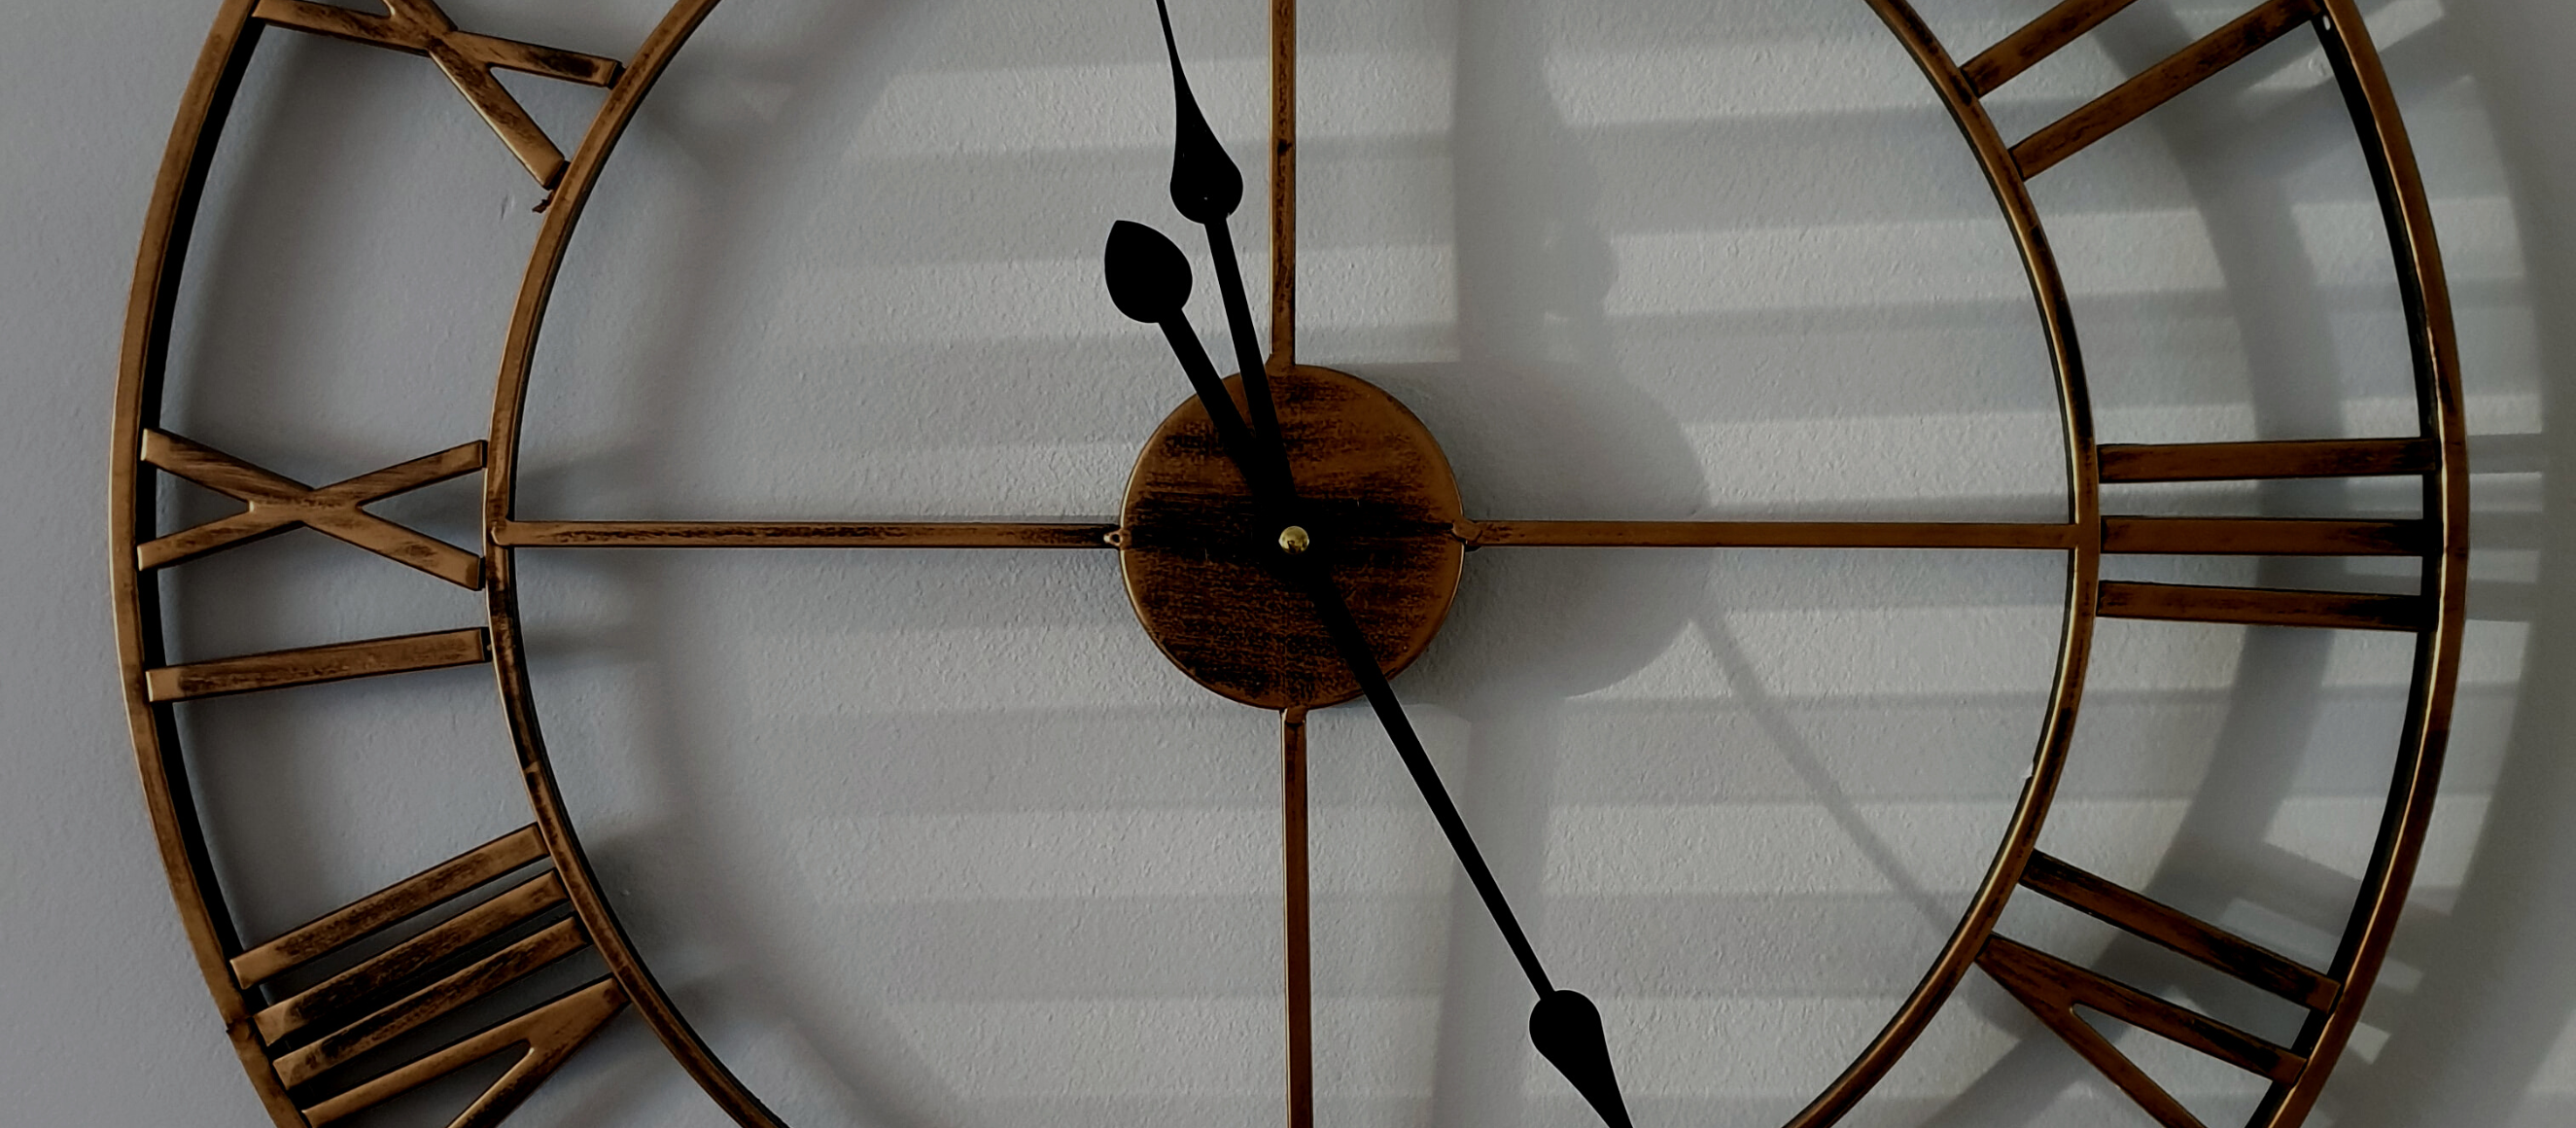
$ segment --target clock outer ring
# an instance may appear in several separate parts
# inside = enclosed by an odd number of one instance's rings
[[[2439,550],[2424,556],[2423,596],[2435,606],[2434,624],[2419,632],[2410,695],[2387,813],[2331,970],[2345,985],[2340,1002],[2308,1023],[2294,1047],[2311,1060],[2296,1080],[2272,1086],[2252,1122],[2280,1127],[2302,1121],[2352,1030],[2392,934],[2429,820],[2458,673],[2466,578],[2467,469],[2456,338],[2427,195],[2383,68],[2352,0],[2317,0],[2319,37],[2352,114],[2389,228],[2413,348],[2421,433],[2436,441],[2437,467],[2425,477],[2424,518],[2438,530]],[[128,716],[145,798],[184,927],[251,1081],[279,1125],[303,1124],[250,1029],[226,961],[239,947],[192,800],[171,709],[150,701],[144,674],[164,662],[158,588],[138,570],[134,550],[152,524],[153,486],[135,453],[157,415],[183,261],[222,126],[260,33],[251,0],[225,0],[181,103],[147,214],[121,349],[110,487],[111,584]],[[717,0],[680,0],[651,32],[598,112],[550,204],[512,318],[498,383],[486,487],[485,549],[492,655],[538,826],[580,918],[620,986],[684,1068],[739,1122],[785,1128],[705,1045],[637,957],[593,876],[552,777],[521,655],[511,550],[490,543],[511,518],[518,428],[538,330],[584,201],[641,100]],[[2022,875],[2064,763],[2090,641],[2100,554],[2099,479],[2071,310],[2026,183],[1954,62],[1905,0],[1865,0],[1922,67],[1984,168],[2023,255],[2059,376],[2077,544],[2070,554],[2069,604],[2056,685],[2027,783],[1993,865],[1942,953],[1881,1033],[1790,1125],[1803,1128],[1837,1121],[1895,1063],[1958,984]]]

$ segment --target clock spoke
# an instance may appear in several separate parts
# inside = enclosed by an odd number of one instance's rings
[[[1306,761],[1307,709],[1292,708],[1282,711],[1283,845],[1283,947],[1287,1042],[1288,1128],[1313,1128],[1313,1085],[1309,868]]]
[[[493,544],[506,548],[723,548],[1066,549],[1111,548],[1119,526],[1113,521],[1067,522],[882,522],[597,520],[545,521],[510,520],[498,524],[490,531]]]
[[[1268,365],[1275,372],[1285,372],[1294,366],[1296,231],[1296,93],[1297,89],[1296,0],[1272,0],[1271,200],[1272,350]]]
[[[1506,521],[1460,521],[1455,534],[1471,548],[1502,547],[1836,548],[2036,550],[2070,550],[2081,541],[2079,526],[2069,523],[1982,523],[1821,521]]]

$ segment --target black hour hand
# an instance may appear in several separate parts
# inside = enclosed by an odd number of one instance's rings
[[[1262,457],[1183,309],[1193,286],[1186,255],[1163,234],[1142,224],[1123,220],[1115,222],[1104,251],[1104,276],[1114,303],[1128,318],[1160,326],[1210,417],[1222,446],[1257,495],[1275,504],[1282,500],[1281,487],[1267,470],[1274,460]]]

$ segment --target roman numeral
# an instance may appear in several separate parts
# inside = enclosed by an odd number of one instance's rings
[[[2344,556],[2422,555],[2434,541],[2434,530],[2422,520],[2354,520],[2231,518],[2104,517],[2104,552],[2132,554]]]
[[[2126,1022],[2277,1083],[2293,1083],[2306,1068],[2306,1059],[2292,1050],[1998,935],[1989,937],[1977,960],[1993,979],[2166,1128],[2204,1128],[2200,1121],[2074,1012],[2080,1007]],[[2042,853],[2033,854],[2021,886],[2314,1012],[2331,1010],[2342,996],[2340,984],[2324,975],[2192,917]]]
[[[468,1106],[449,1128],[484,1128],[497,1123],[626,1004],[614,979],[602,978],[436,1049],[411,1057],[354,1084],[327,1084],[339,1068],[430,1022],[590,946],[577,921],[554,911],[566,900],[560,877],[549,869],[452,913],[421,932],[257,1011],[252,1020],[280,1081],[315,1127],[333,1122],[477,1062],[517,1048],[518,1056],[499,1080]],[[477,888],[548,857],[534,826],[511,833],[243,952],[231,961],[232,974],[245,992],[321,960],[389,928],[467,899]]]
[[[2103,617],[2227,624],[2402,631],[2422,631],[2432,624],[2431,604],[2420,596],[2166,584],[2111,581],[2100,584],[2096,612]]]
[[[156,668],[145,671],[148,700],[162,703],[279,689],[381,675],[420,671],[479,663],[489,660],[488,632],[482,627],[279,651]]]
[[[552,189],[567,167],[560,151],[493,74],[496,67],[593,86],[610,86],[622,69],[615,60],[460,31],[433,0],[382,0],[388,14],[380,16],[307,0],[259,0],[253,17],[271,24],[429,57],[458,89],[542,186]]]
[[[2100,480],[2106,484],[2421,475],[2437,469],[2440,451],[2435,440],[2386,438],[2183,444],[2118,444],[2099,447]]]
[[[2439,465],[2439,446],[2426,439],[2348,439],[2200,444],[2108,445],[2099,450],[2100,481],[2109,484],[2422,475]],[[2423,519],[2378,520],[2105,516],[2102,521],[2104,553],[2160,555],[2424,556],[2439,550],[2438,528]],[[2432,621],[2431,603],[2419,596],[2203,586],[2112,581],[2100,585],[2096,613],[2107,617],[2237,624],[2413,631],[2426,629]]]
[[[2011,153],[2024,178],[2034,177],[2208,78],[2237,63],[2298,26],[2315,22],[2323,12],[2318,0],[2270,0],[2014,145]],[[2127,6],[2132,0],[2066,0],[1960,68],[1972,89],[1981,98],[2076,40]]]
[[[482,557],[363,511],[366,504],[480,470],[485,463],[485,443],[479,440],[317,489],[277,475],[220,451],[165,432],[145,431],[140,458],[146,463],[249,505],[243,512],[152,540],[137,548],[137,567],[149,571],[303,526],[472,590],[482,585]]]

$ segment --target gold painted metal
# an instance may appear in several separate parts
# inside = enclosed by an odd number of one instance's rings
[[[506,835],[240,954],[231,961],[231,968],[240,985],[248,988],[435,906],[544,856],[542,839],[531,826]]]
[[[2302,24],[2315,20],[2320,13],[2317,0],[2271,0],[2013,146],[2012,155],[2023,177],[2035,177],[2209,77],[2228,68]]]
[[[1283,937],[1286,1041],[1287,1128],[1313,1128],[1312,992],[1307,783],[1307,709],[1293,708],[1282,711]]]
[[[608,86],[616,80],[621,66],[614,60],[461,31],[432,0],[381,0],[389,14],[380,16],[307,0],[260,0],[253,16],[270,24],[429,57],[541,185],[553,189],[567,165],[559,150],[492,72],[500,68],[592,86]]]
[[[363,511],[366,504],[479,470],[484,463],[485,443],[479,440],[318,489],[269,472],[214,449],[158,430],[145,431],[140,458],[146,463],[248,504],[244,512],[149,541],[137,547],[137,566],[149,571],[299,527],[310,528],[469,589],[481,587],[481,557]]]
[[[2341,994],[2340,983],[2299,963],[2043,853],[2034,853],[2021,882],[2026,888],[2309,1009],[2322,1010],[2333,1006]]]
[[[624,1004],[613,980],[603,979],[447,1046],[419,1054],[360,1082],[323,1083],[337,1072],[446,1014],[490,996],[511,983],[589,946],[577,920],[562,916],[513,942],[456,967],[452,964],[514,927],[534,921],[563,902],[561,881],[550,871],[454,914],[425,931],[261,1010],[254,1018],[258,1039],[270,1050],[276,1084],[298,1104],[306,1124],[323,1125],[523,1043],[519,1060],[451,1123],[456,1128],[495,1124]],[[242,953],[232,961],[233,972],[245,990],[328,958],[388,929],[468,897],[478,886],[547,858],[541,835],[530,826],[495,840]]]
[[[475,664],[488,660],[487,632],[481,627],[310,647],[154,668],[145,673],[148,700],[164,703]]]
[[[627,1004],[622,990],[615,980],[603,979],[305,1109],[304,1117],[315,1128],[330,1124],[470,1065],[519,1047],[519,1055],[504,1074],[451,1123],[448,1128],[489,1128],[498,1124]]]
[[[1263,367],[1271,374],[1285,373],[1295,367],[1296,222],[1296,98],[1297,84],[1296,39],[1296,0],[1272,0],[1271,47],[1270,223],[1272,295],[1272,350]]]
[[[692,548],[1046,548],[1109,548],[1119,527],[1113,522],[1063,523],[1007,522],[887,522],[883,523],[663,521],[507,521],[494,524],[490,541],[501,547]]]
[[[339,1023],[355,1004],[532,918],[566,899],[559,876],[547,872],[360,965],[258,1012],[255,1019],[263,1039],[273,1044],[310,1025]]]
[[[2129,483],[2422,475],[2442,469],[2444,452],[2440,440],[2391,438],[2143,445],[2107,445],[2100,449],[2101,478],[2106,483]]]
[[[1961,69],[1977,97],[1987,95],[2043,59],[2076,40],[2128,6],[2134,0],[2066,0],[1969,61]]]
[[[2101,585],[2098,613],[2106,617],[2249,625],[2419,631],[2430,625],[2429,607],[2421,596],[2319,591],[2304,591],[2108,581]]]
[[[2079,1006],[2138,1027],[2282,1085],[2293,1082],[2306,1070],[2309,1060],[2289,1049],[1998,935],[1990,937],[1978,966],[2165,1128],[2205,1128],[2198,1119],[2075,1012]]]
[[[2103,552],[2143,554],[2330,556],[2421,556],[2437,542],[2437,530],[2421,520],[2368,520],[2152,517],[2110,517],[2105,519]]]
[[[2088,539],[2081,529],[2068,523],[1973,523],[1821,521],[1461,521],[1454,534],[1471,548],[1516,546],[1605,547],[1979,549],[2073,550]]]
[[[383,17],[294,0],[225,0],[181,103],[143,231],[117,388],[110,536],[121,667],[144,793],[190,944],[256,1092],[283,1128],[326,1124],[499,1052],[521,1056],[454,1124],[490,1126],[630,1001],[684,1068],[741,1124],[777,1128],[782,1123],[700,1038],[632,948],[587,860],[546,755],[518,625],[513,553],[559,547],[1118,547],[1141,619],[1182,599],[1137,580],[1175,562],[1179,511],[1223,514],[1229,490],[1211,443],[1165,452],[1170,479],[1132,496],[1122,522],[741,522],[517,520],[514,467],[538,333],[584,204],[643,99],[716,0],[679,0],[626,64],[463,33],[426,0],[391,0]],[[2272,0],[2013,147],[2001,138],[1980,99],[2122,10],[2127,0],[2068,0],[1960,67],[1905,0],[1867,0],[1930,81],[1986,175],[2023,259],[2058,382],[2070,500],[2065,521],[2040,523],[1471,521],[1457,510],[1452,482],[1392,481],[1341,492],[1310,487],[1326,519],[1304,518],[1318,550],[1343,551],[1372,532],[1432,559],[1486,546],[1913,548],[2066,552],[2070,587],[2050,708],[1996,857],[1938,957],[1867,1048],[1790,1123],[1799,1128],[1837,1122],[1905,1053],[1973,965],[1984,969],[2163,1124],[2197,1123],[2076,1017],[2077,1005],[2127,1020],[2272,1081],[2250,1124],[2286,1128],[2306,1117],[2366,1002],[2424,839],[2457,677],[2466,577],[2466,465],[2455,334],[2426,196],[2392,94],[2352,0]],[[505,340],[488,453],[472,444],[317,490],[161,431],[157,417],[182,266],[224,120],[262,30],[271,23],[428,55],[462,89],[551,196]],[[2388,222],[2415,360],[2420,426],[2414,437],[2096,447],[2072,308],[2026,181],[2304,22],[2316,32],[2349,108]],[[2035,844],[2067,755],[2097,616],[2416,633],[2413,687],[2387,813],[2335,960],[2312,970],[2037,852]],[[492,661],[535,824],[267,943],[246,947],[234,932],[193,801],[175,719],[188,700]],[[489,627],[190,663],[166,661],[156,572],[302,524],[487,594]],[[2008,898],[2026,887],[2309,1008],[2311,1019],[2282,1046],[1993,933]],[[2102,484],[2405,475],[2424,481],[2422,516],[2403,520],[2104,517]],[[2099,581],[2102,553],[2409,555],[2424,561],[2418,593],[2302,592]],[[1290,1128],[1310,1128],[1313,1112],[1304,802],[1305,704],[1282,699]],[[340,1083],[338,1064],[545,964],[595,950],[609,976],[356,1084]],[[1272,354],[1264,367],[1294,386],[1321,371],[1294,366],[1295,4],[1272,0]],[[370,501],[484,467],[485,560],[363,513]],[[610,87],[577,152],[566,161],[491,77],[495,66]],[[265,984],[394,923],[419,917],[540,860],[546,868],[305,989],[274,999]],[[246,513],[163,536],[152,532],[157,491],[152,466],[248,502]],[[1191,631],[1267,630],[1277,607],[1202,601]],[[1428,606],[1417,567],[1373,589],[1418,618]],[[1358,415],[1322,412],[1303,453],[1342,439]],[[1178,505],[1138,522],[1137,499]],[[1371,506],[1408,514],[1394,526],[1362,513]],[[1427,645],[1436,614],[1405,645]]]
[[[1302,555],[1312,544],[1311,534],[1301,526],[1290,525],[1280,533],[1277,542],[1282,552],[1291,555]]]
[[[1129,480],[1122,517],[1121,569],[1131,604],[1148,636],[1184,674],[1225,698],[1263,709],[1318,708],[1353,699],[1361,690],[1297,583],[1275,570],[1285,539],[1268,508],[1255,502],[1240,472],[1219,443],[1204,406],[1193,396],[1173,411],[1147,441]],[[1421,422],[1385,392],[1345,373],[1302,365],[1271,376],[1279,426],[1313,550],[1329,554],[1332,574],[1382,669],[1392,677],[1426,650],[1454,601],[1465,551],[1451,531],[1462,518],[1458,490],[1444,455]],[[1241,404],[1242,381],[1236,376],[1226,386]]]

